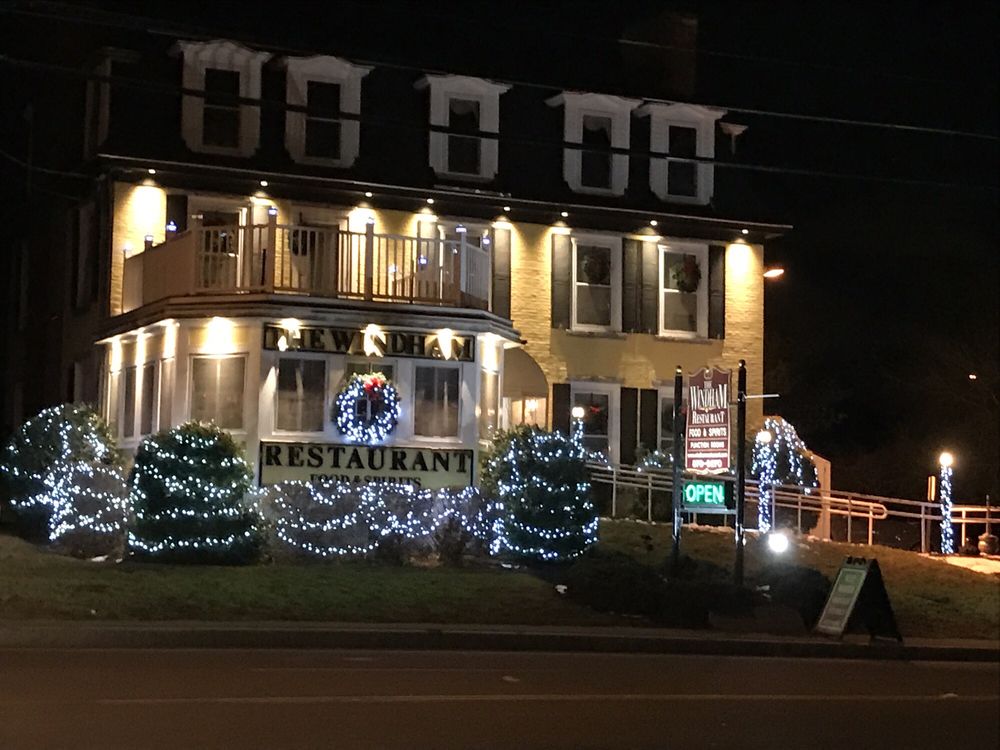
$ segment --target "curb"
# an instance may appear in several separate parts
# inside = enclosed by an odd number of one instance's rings
[[[948,645],[929,643],[859,642],[807,639],[699,636],[648,633],[612,633],[513,628],[466,628],[428,625],[389,627],[340,627],[275,624],[253,626],[228,623],[181,626],[169,624],[32,624],[0,625],[0,648],[220,649],[300,649],[431,650],[618,653],[764,657],[985,662],[1000,663],[1000,645]]]

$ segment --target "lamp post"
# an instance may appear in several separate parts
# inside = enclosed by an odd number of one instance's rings
[[[571,432],[571,439],[576,443],[582,445],[583,431],[583,420],[585,413],[584,407],[578,405],[571,408],[572,423]]]
[[[773,488],[776,472],[776,460],[775,451],[771,444],[773,437],[769,430],[763,429],[756,435],[756,462],[758,469],[758,530],[762,533],[768,533],[772,527],[773,517],[772,507],[773,497]]]
[[[939,457],[939,464],[940,470],[939,487],[941,510],[941,554],[954,554],[954,536],[952,524],[952,478],[954,458],[950,452],[944,450]]]

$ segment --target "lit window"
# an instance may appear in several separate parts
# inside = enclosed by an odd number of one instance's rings
[[[620,289],[621,285],[621,239],[573,237],[573,312],[572,328],[580,330],[611,331],[620,329],[621,315]]]
[[[661,255],[660,269],[661,277],[660,334],[674,334],[704,337],[708,336],[708,285],[707,246],[691,243],[660,245]]]
[[[628,149],[630,145],[630,125],[631,111],[641,102],[632,99],[593,93],[564,92],[546,101],[551,106],[564,106],[564,141],[569,144],[576,144],[587,148],[565,148],[563,152],[563,172],[566,183],[574,192],[624,196],[628,183],[629,156],[625,154],[611,154],[609,148]]]
[[[276,429],[285,431],[306,432],[322,432],[325,420],[326,364],[322,359],[280,358],[278,366],[277,386]]]
[[[479,437],[484,440],[492,439],[499,425],[499,373],[482,369],[480,383],[480,400]]]
[[[499,97],[510,87],[479,78],[445,75],[428,75],[416,83],[418,89],[428,88],[430,93],[429,125],[456,131],[448,133],[432,130],[429,136],[429,163],[436,174],[459,179],[492,180],[498,172],[498,143],[496,138],[483,138],[479,133],[499,133]]]
[[[241,356],[229,356],[227,357],[193,357],[191,363],[191,419],[200,422],[212,422],[225,429],[242,429],[245,380],[245,358]]]
[[[610,460],[616,460],[617,455],[618,429],[617,417],[618,413],[618,386],[593,383],[572,384],[571,407],[582,407],[584,411],[583,422],[583,444],[590,451],[601,453]]]
[[[287,103],[296,108],[286,111],[285,144],[292,159],[298,162],[336,167],[349,167],[356,161],[359,152],[360,134],[360,121],[343,115],[361,115],[361,82],[372,68],[354,64],[336,57],[324,56],[286,58]]]
[[[459,429],[460,370],[457,366],[418,366],[414,367],[414,435],[428,437],[457,437]]]

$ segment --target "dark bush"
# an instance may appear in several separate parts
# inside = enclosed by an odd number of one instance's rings
[[[463,564],[465,554],[469,551],[474,538],[463,526],[457,518],[450,518],[438,528],[434,535],[434,542],[439,561],[444,565],[458,567]]]
[[[658,612],[666,581],[651,567],[640,563],[624,553],[595,551],[583,555],[568,568],[565,579],[570,597],[599,611],[649,616]]]
[[[757,583],[762,586],[767,586],[770,598],[774,603],[790,607],[798,611],[806,627],[811,629],[818,620],[830,591],[831,583],[828,578],[815,569],[786,563],[777,563],[765,567],[757,577]]]

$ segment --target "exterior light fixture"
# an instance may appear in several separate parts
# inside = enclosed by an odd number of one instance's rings
[[[757,442],[764,444],[769,444],[772,439],[772,433],[768,430],[762,430],[758,432],[756,438]]]
[[[779,532],[772,532],[767,535],[767,541],[768,547],[773,554],[784,554],[788,549],[790,544],[786,534]]]
[[[278,211],[277,207],[273,206],[269,206],[267,210],[268,215],[271,216],[277,216],[278,212]]]
[[[173,233],[177,231],[177,227],[176,223],[172,220],[167,222],[165,229],[167,233]]]
[[[568,214],[569,215],[567,211],[562,211],[560,214],[562,218],[568,218]]]
[[[971,381],[976,381],[978,377],[976,373],[969,373],[968,378]]]
[[[506,205],[502,207],[502,210],[506,213],[510,212],[511,211],[511,207],[508,205]]]
[[[463,234],[467,232],[467,228],[464,225],[460,224],[458,225],[457,225],[455,230],[457,234],[458,233]]]
[[[434,198],[430,198],[430,197],[426,199],[426,203],[429,205],[433,205],[435,201]]]
[[[264,188],[268,187],[269,184],[267,180],[260,180],[259,183],[260,187]]]
[[[784,268],[780,267],[773,267],[765,270],[762,277],[769,279],[775,279],[783,276],[784,272]]]
[[[652,225],[654,228],[658,224],[657,220],[653,219],[651,219],[649,223],[651,227]]]
[[[373,197],[373,193],[370,191],[366,191],[363,195],[367,198],[371,198]]]
[[[741,234],[746,235],[750,234],[749,233],[749,231],[747,228],[743,228],[742,230],[741,228]]]
[[[954,458],[953,454],[947,451],[945,451],[940,454],[939,459],[939,465],[944,468],[950,468],[954,462]]]
[[[571,410],[571,414],[574,420],[582,420],[584,416],[585,412],[584,407],[580,406],[574,406]]]
[[[151,168],[147,169],[147,174],[151,175],[151,176],[156,174],[156,170],[154,168]]]

